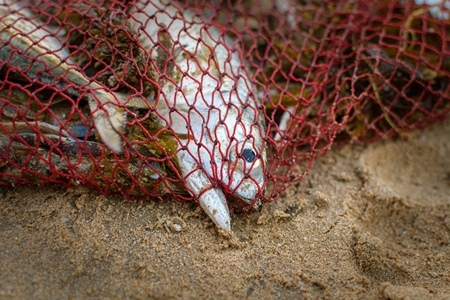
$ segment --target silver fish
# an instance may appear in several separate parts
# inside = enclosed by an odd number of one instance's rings
[[[68,49],[63,46],[49,28],[46,28],[38,18],[32,14],[30,10],[23,8],[21,2],[14,2],[10,0],[0,0],[0,62],[16,70],[26,74],[30,78],[46,84],[56,84],[68,93],[73,95],[77,93],[74,89],[66,88],[70,83],[80,87],[78,93],[85,90],[95,126],[103,142],[114,151],[119,153],[122,151],[121,136],[124,130],[126,115],[123,105],[148,108],[140,98],[107,91],[102,85],[88,78],[82,73],[76,70],[76,66],[71,63]]]
[[[199,204],[216,224],[227,231],[231,231],[231,219],[224,190],[249,204],[262,205],[261,198],[265,183],[266,148],[263,139],[265,128],[260,100],[255,97],[254,88],[245,69],[245,64],[238,51],[230,51],[231,43],[218,28],[209,26],[191,11],[183,11],[174,5],[163,1],[137,2],[130,12],[131,23],[140,35],[140,43],[154,61],[161,60],[161,35],[168,35],[172,44],[162,56],[173,57],[173,62],[166,61],[167,71],[160,78],[161,92],[155,103],[159,117],[159,125],[171,128],[174,132],[184,134],[189,137],[180,141],[177,156],[186,187],[190,194],[198,199]]]

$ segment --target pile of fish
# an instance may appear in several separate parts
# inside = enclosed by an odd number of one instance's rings
[[[96,69],[81,65],[79,55],[67,41],[74,32],[56,23],[47,22],[31,12],[25,1],[0,0],[0,28],[1,96],[0,165],[3,181],[18,184],[37,179],[44,183],[52,182],[104,184],[109,191],[116,190],[125,193],[146,190],[154,195],[173,194],[177,193],[194,199],[220,228],[232,230],[227,198],[233,197],[244,206],[261,208],[265,182],[266,147],[264,141],[265,129],[261,102],[257,97],[238,49],[232,50],[232,44],[218,28],[206,26],[201,17],[187,10],[182,15],[176,6],[158,1],[130,6],[125,13],[130,16],[127,25],[130,40],[146,57],[142,81],[152,81],[154,88],[150,94],[131,86],[124,92],[125,81],[115,73],[115,81],[122,83],[121,91],[97,80],[91,73]],[[128,70],[125,65],[122,74]]]

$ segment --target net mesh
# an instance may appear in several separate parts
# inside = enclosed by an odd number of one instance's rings
[[[391,137],[415,128],[422,128],[449,116],[450,36],[447,1],[431,6],[420,1],[280,1],[181,1],[176,3],[127,1],[30,1],[0,0],[0,181],[2,185],[45,184],[83,184],[105,193],[121,193],[125,198],[170,196],[182,201],[194,200],[207,189],[220,188],[230,200],[236,198],[239,207],[253,205],[258,197],[268,201],[276,199],[286,188],[306,175],[314,160],[327,152],[333,143],[355,142],[365,143]],[[244,190],[256,188],[248,203],[241,201]]]

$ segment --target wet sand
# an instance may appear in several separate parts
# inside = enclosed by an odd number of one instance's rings
[[[316,161],[311,171],[304,180],[294,185],[277,202],[267,203],[261,214],[233,214],[233,234],[221,233],[200,209],[191,204],[157,200],[125,201],[116,196],[103,196],[81,186],[66,188],[56,186],[9,188],[0,189],[0,298],[31,299],[128,298],[174,299],[236,299],[450,299],[450,120],[423,131],[416,131],[398,138],[365,146],[351,145],[333,148],[326,156]]]

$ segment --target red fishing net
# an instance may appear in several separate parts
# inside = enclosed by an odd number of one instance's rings
[[[181,200],[191,200],[211,189],[221,189],[228,199],[236,199],[241,206],[255,204],[258,199],[273,200],[292,183],[304,177],[315,159],[324,155],[335,142],[371,142],[416,128],[422,128],[450,115],[450,25],[446,1],[435,6],[407,0],[391,1],[273,1],[241,1],[237,0],[163,2],[103,1],[0,0],[0,181],[2,185],[45,184],[82,184],[106,193],[119,193],[127,198],[171,196]],[[246,197],[246,190],[257,188]]]

